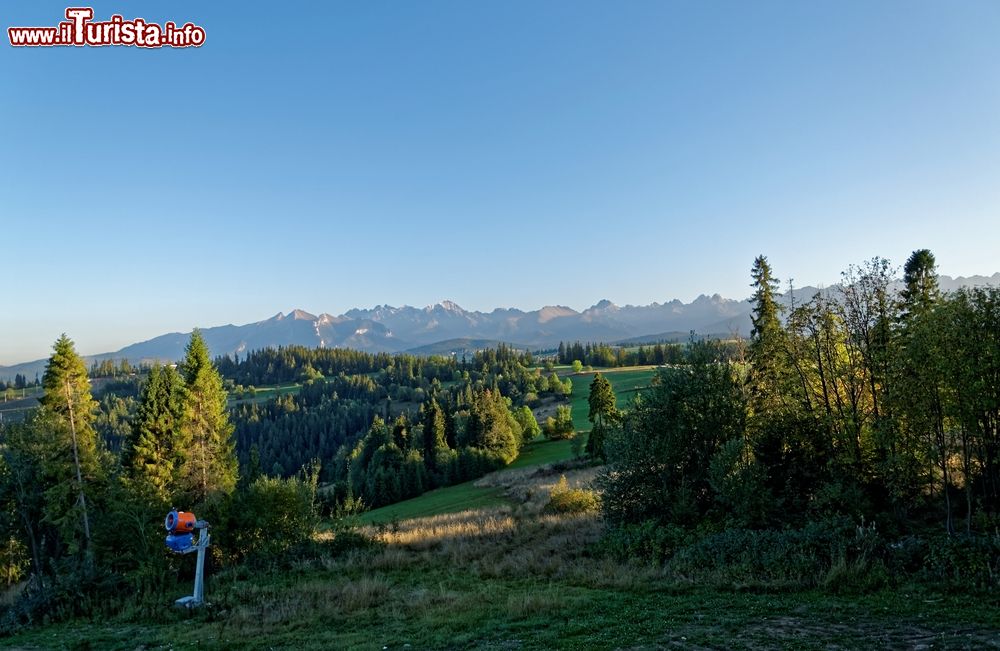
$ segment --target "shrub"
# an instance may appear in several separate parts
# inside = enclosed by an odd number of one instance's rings
[[[598,549],[619,560],[626,560],[632,558],[641,558],[658,562],[662,562],[673,556],[677,549],[690,542],[691,534],[682,528],[675,525],[662,525],[654,520],[647,520],[640,523],[623,524],[609,529],[598,545]]]
[[[993,588],[1000,585],[1000,535],[993,534],[988,536],[976,535],[941,536],[928,541],[926,557],[924,563],[923,574],[925,578],[960,589],[977,588]]]
[[[223,540],[224,547],[237,559],[257,554],[279,554],[293,546],[307,542],[311,538],[317,522],[317,510],[315,506],[315,482],[308,478],[296,477],[288,479],[261,477],[235,495],[230,507]]]
[[[562,440],[574,437],[575,432],[572,419],[571,410],[569,406],[562,405],[556,408],[556,416],[547,418],[542,430],[546,438],[550,440]]]
[[[875,589],[884,585],[889,576],[882,559],[884,544],[873,527],[855,527],[847,520],[839,519],[808,524],[800,529],[782,531],[731,529],[704,538],[678,551],[669,561],[666,569],[678,579],[721,587],[786,588],[806,588],[823,586],[832,591],[847,592]]]
[[[599,510],[599,499],[593,491],[579,488],[575,489],[570,487],[564,475],[563,475],[556,486],[552,490],[549,501],[544,508],[544,512],[570,514],[593,512]]]

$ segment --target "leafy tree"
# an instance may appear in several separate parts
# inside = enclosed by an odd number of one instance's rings
[[[578,359],[574,359],[572,362],[572,369],[574,373],[580,373],[583,369],[583,362]]]
[[[743,436],[745,409],[740,383],[730,364],[718,363],[718,345],[704,342],[693,342],[690,348],[688,364],[681,368],[660,369],[658,380],[645,395],[636,399],[620,426],[610,433],[605,445],[609,467],[598,480],[604,491],[602,502],[606,518],[613,524],[640,523],[648,520],[685,525],[696,525],[716,502],[710,479],[711,460],[725,443]]]
[[[185,387],[179,439],[180,451],[178,469],[182,490],[196,503],[201,503],[213,495],[231,493],[236,485],[238,470],[232,437],[233,427],[229,420],[222,380],[209,358],[207,347],[199,331],[195,330],[187,347],[182,369]]]
[[[525,405],[514,411],[514,416],[521,428],[523,443],[527,443],[535,438],[541,433],[541,429],[531,409]]]
[[[567,405],[561,405],[556,408],[556,413],[555,417],[548,417],[543,428],[543,432],[548,439],[553,440],[559,440],[573,438],[575,431],[572,418],[571,407]]]
[[[939,309],[943,347],[947,352],[940,361],[946,385],[942,399],[949,428],[955,435],[965,497],[965,531],[971,533],[976,492],[985,511],[995,517],[1000,510],[1000,287],[961,289],[951,296]]]

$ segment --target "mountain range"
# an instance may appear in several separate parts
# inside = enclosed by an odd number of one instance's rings
[[[373,352],[413,352],[417,354],[463,354],[502,342],[529,349],[555,348],[559,341],[609,342],[675,340],[692,330],[704,335],[749,334],[751,306],[749,300],[734,300],[717,295],[701,295],[689,304],[677,300],[640,306],[620,306],[605,299],[580,312],[559,304],[527,312],[514,308],[497,308],[489,312],[469,311],[448,300],[425,308],[380,306],[368,309],[352,309],[339,316],[327,314],[314,315],[298,309],[245,325],[226,325],[201,329],[212,355],[241,354],[262,348],[291,345],[350,348]],[[180,360],[190,334],[176,332],[130,345],[117,351],[86,357],[88,363],[108,359],[128,359],[131,363]],[[941,290],[950,291],[962,286],[1000,285],[1000,272],[991,276],[939,277]],[[0,380],[8,380],[18,373],[32,379],[44,369],[45,359],[0,368]],[[794,289],[798,301],[805,300],[820,290],[812,286]]]

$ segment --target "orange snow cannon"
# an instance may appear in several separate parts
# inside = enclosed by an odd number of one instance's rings
[[[194,532],[196,525],[196,517],[194,513],[172,510],[167,515],[165,521],[165,527],[169,534],[180,535]]]

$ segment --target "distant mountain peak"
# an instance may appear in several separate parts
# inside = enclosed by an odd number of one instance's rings
[[[555,305],[553,306],[545,306],[538,311],[539,317],[539,322],[544,323],[557,318],[579,315],[580,314],[568,306]]]
[[[311,314],[300,309],[294,309],[289,313],[288,317],[294,320],[298,320],[317,321],[318,319],[315,315]]]
[[[444,300],[438,303],[436,307],[440,307],[446,311],[460,313],[465,313],[466,311],[460,306],[456,303],[452,301],[448,300]]]
[[[341,323],[347,320],[347,317],[341,316],[335,316],[328,313],[323,313],[318,317],[317,321],[319,325],[334,324]]]

